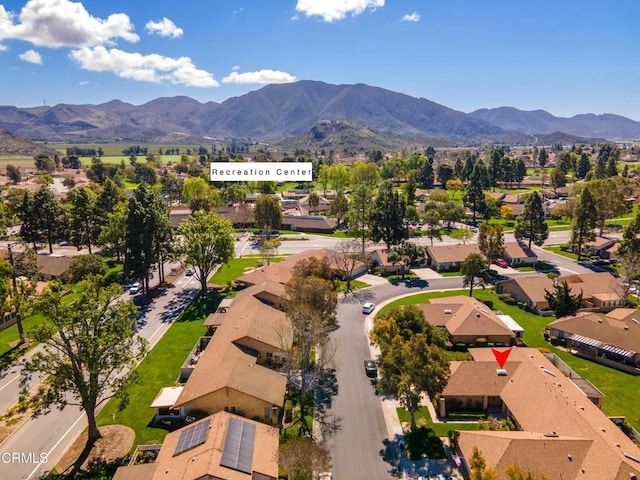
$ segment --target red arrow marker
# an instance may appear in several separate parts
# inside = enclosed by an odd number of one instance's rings
[[[512,349],[504,350],[506,351],[501,352],[492,348],[492,353],[493,353],[496,360],[498,362],[499,368],[503,368],[510,354]]]

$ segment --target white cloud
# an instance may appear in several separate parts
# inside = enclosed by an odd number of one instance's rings
[[[35,64],[42,65],[43,63],[41,55],[37,52],[33,50],[29,50],[19,55],[20,59],[26,62]]]
[[[85,47],[71,52],[70,56],[80,64],[81,68],[92,71],[103,72],[112,72],[122,78],[156,83],[167,82],[193,87],[216,87],[220,84],[213,78],[213,74],[196,68],[189,57],[170,58],[156,54],[143,55],[139,53],[131,53],[116,49],[107,49],[101,45],[93,48]]]
[[[80,80],[79,85],[83,86],[91,84],[91,82],[89,81],[81,81]]]
[[[8,47],[6,45],[0,44],[0,52],[7,51],[8,49]]]
[[[222,79],[222,83],[245,84],[275,84],[290,83],[296,81],[296,77],[285,72],[265,69],[259,71],[253,72],[238,73],[237,71],[233,71],[227,76]]]
[[[236,65],[232,67],[232,71],[238,71],[240,68],[240,66],[238,65]]]
[[[134,27],[127,14],[117,13],[110,15],[104,20],[90,15],[81,3],[64,0],[29,0],[22,9],[15,22],[16,16],[6,10],[0,4],[0,39],[19,39],[28,41],[37,46],[56,48],[65,46],[78,47],[113,44],[116,39],[120,38],[130,42],[135,42],[139,40],[138,35],[133,32]]]
[[[300,12],[308,17],[316,15],[322,17],[325,22],[333,22],[344,19],[347,14],[358,15],[368,9],[373,10],[384,6],[386,0],[297,0],[296,11]]]
[[[157,34],[163,37],[167,37],[178,38],[184,34],[183,29],[176,26],[173,21],[165,17],[160,21],[156,22],[150,21],[146,24],[145,29],[149,34]]]
[[[420,20],[421,16],[418,12],[414,12],[412,13],[403,15],[401,19],[402,22],[411,22],[416,23]]]

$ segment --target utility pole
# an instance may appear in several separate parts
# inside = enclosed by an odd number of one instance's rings
[[[12,250],[13,246],[17,245],[17,243],[9,243],[7,247],[9,255],[9,262],[11,266],[12,272],[12,281],[14,300],[19,294],[17,284],[16,272],[15,268],[13,255]],[[15,302],[11,302],[13,303],[13,308],[17,310],[14,312],[16,316],[16,322],[18,327],[19,337],[19,344],[21,345],[25,343],[25,339],[24,330],[22,323],[21,315],[16,306]]]

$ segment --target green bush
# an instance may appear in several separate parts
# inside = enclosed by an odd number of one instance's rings
[[[510,294],[506,293],[501,293],[503,294],[498,294],[498,299],[508,305],[515,305],[518,303]]]
[[[292,415],[293,408],[293,404],[292,400],[288,399],[285,403],[284,418],[285,423],[288,423],[292,421],[293,413]]]

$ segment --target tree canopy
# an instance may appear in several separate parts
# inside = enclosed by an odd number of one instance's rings
[[[545,298],[549,304],[549,308],[553,311],[556,317],[559,318],[569,315],[574,315],[581,306],[583,296],[583,292],[573,295],[571,293],[571,289],[566,281],[561,281],[553,285],[554,291],[550,292],[545,289]]]
[[[42,315],[46,320],[37,325],[33,332],[34,339],[42,344],[43,348],[26,361],[21,379],[21,392],[29,399],[34,417],[47,412],[54,406],[78,405],[83,409],[87,417],[89,427],[88,446],[101,436],[96,424],[95,413],[98,406],[113,396],[119,396],[126,404],[127,398],[127,386],[136,380],[135,367],[138,361],[144,357],[147,345],[145,340],[135,334],[137,309],[131,301],[118,300],[122,290],[118,285],[103,287],[101,277],[93,277],[87,281],[81,282],[77,290],[78,300],[72,303],[63,301],[64,294],[62,286],[55,281],[35,300],[34,311]],[[34,374],[42,375],[37,395],[29,395],[30,381]]]
[[[548,226],[544,220],[544,212],[541,199],[537,192],[531,192],[525,200],[523,213],[518,218],[515,230],[514,235],[517,240],[528,240],[528,247],[531,248],[532,243],[538,246],[542,246],[547,238],[549,233]]]
[[[201,284],[201,291],[205,292],[207,288],[207,280],[217,266],[226,263],[233,257],[234,249],[233,227],[230,221],[213,212],[196,211],[180,225],[179,230],[181,237],[176,249],[184,264],[195,268],[195,276]]]

